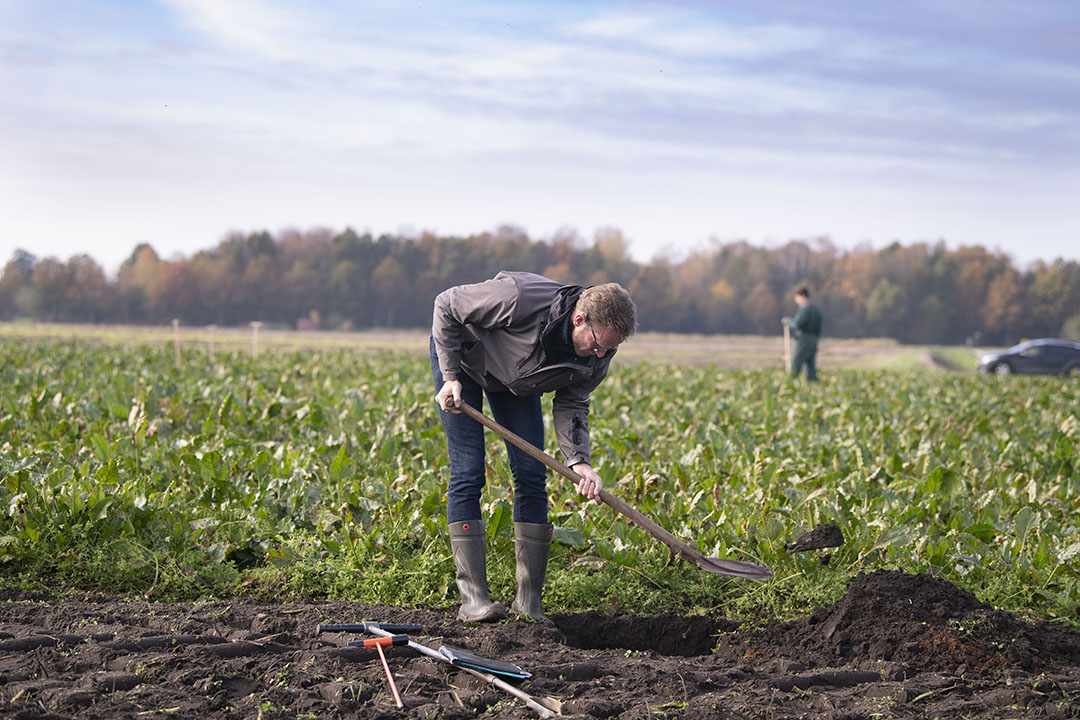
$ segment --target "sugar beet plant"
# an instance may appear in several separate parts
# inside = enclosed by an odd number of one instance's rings
[[[775,571],[774,581],[760,584],[701,573],[605,507],[583,504],[567,482],[552,477],[551,520],[558,526],[545,598],[549,610],[708,611],[753,621],[797,615],[836,599],[854,574],[882,567],[938,574],[1000,607],[1080,626],[1080,482],[1077,478],[1080,386],[1058,378],[1003,378],[924,372],[830,372],[819,386],[792,383],[779,370],[738,372],[713,368],[617,364],[595,398],[592,424],[595,459],[609,489],[709,555],[763,561]],[[169,349],[9,343],[0,346],[0,582],[13,589],[98,591],[172,600],[233,593],[283,599],[345,598],[402,605],[447,604],[456,600],[444,519],[447,466],[427,360],[406,355],[335,352],[187,355],[179,369]],[[492,548],[489,563],[493,595],[507,597],[513,593],[512,488],[502,442],[490,437],[490,481],[484,505]],[[825,521],[840,525],[847,542],[834,550],[787,555],[784,544]],[[558,452],[549,430],[548,452]]]

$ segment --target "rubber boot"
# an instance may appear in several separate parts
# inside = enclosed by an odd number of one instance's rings
[[[545,578],[552,538],[553,528],[552,524],[515,523],[516,576],[518,587],[516,596],[511,609],[535,620],[545,620],[541,603],[542,588]]]
[[[449,530],[452,553],[457,571],[456,580],[462,603],[458,613],[458,620],[470,622],[492,622],[508,617],[504,606],[491,601],[488,594],[486,571],[486,536],[485,525],[482,520],[449,523]]]

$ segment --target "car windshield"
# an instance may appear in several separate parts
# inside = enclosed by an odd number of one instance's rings
[[[1028,342],[1021,343],[1009,348],[1007,352],[1012,353],[1019,353],[1032,347],[1036,346],[1036,343],[1030,341]]]

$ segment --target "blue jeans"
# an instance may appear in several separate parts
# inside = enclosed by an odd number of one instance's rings
[[[446,412],[439,410],[447,441],[450,464],[450,481],[447,496],[447,519],[449,523],[482,519],[480,500],[486,482],[485,443],[485,427],[466,415]],[[509,392],[485,392],[476,381],[463,372],[459,378],[462,385],[462,400],[473,407],[482,411],[483,395],[487,396],[489,406],[496,421],[538,448],[544,448],[544,430],[540,395],[518,397]],[[547,523],[548,502],[545,465],[511,444],[505,443],[514,482],[513,518],[515,522],[534,523]],[[439,391],[444,383],[433,339],[429,345],[435,390]]]

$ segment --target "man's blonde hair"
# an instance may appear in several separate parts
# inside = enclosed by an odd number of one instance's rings
[[[628,292],[620,284],[611,282],[589,287],[582,292],[575,306],[575,312],[583,312],[593,325],[610,329],[620,336],[620,343],[635,334],[637,327],[637,312],[636,307]]]

